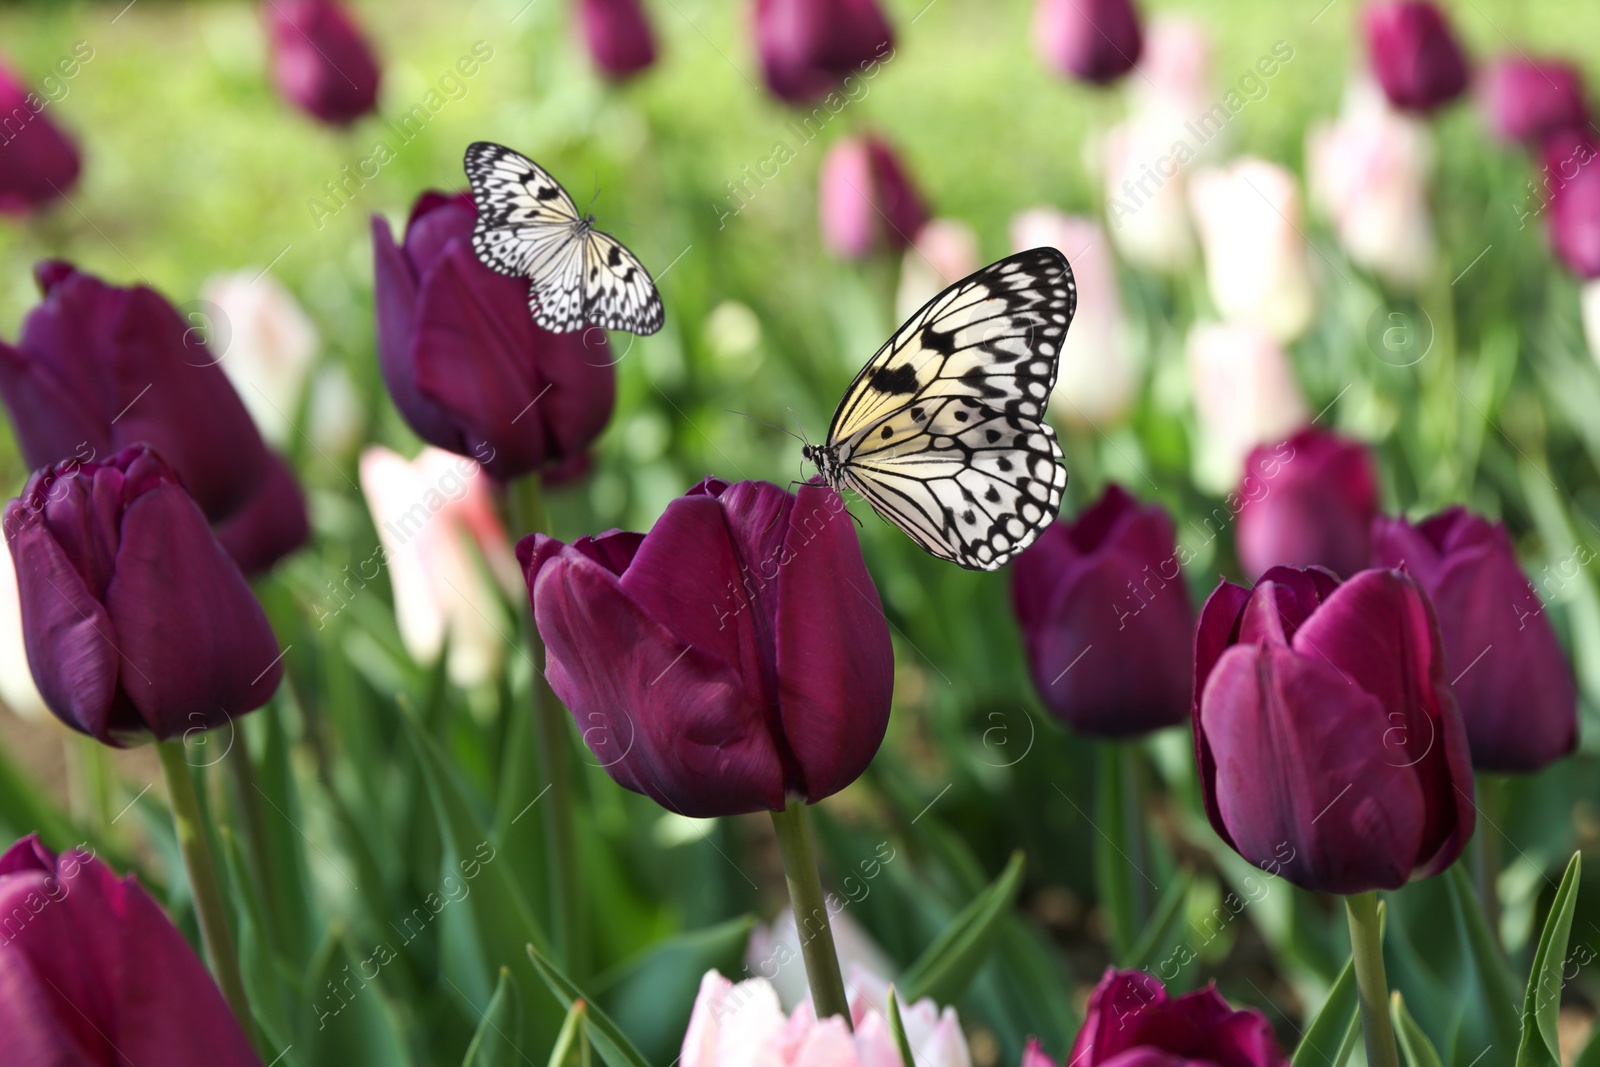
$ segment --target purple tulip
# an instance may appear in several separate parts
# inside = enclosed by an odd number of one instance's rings
[[[260,1067],[261,1062],[223,997],[185,937],[132,875],[121,878],[91,853],[72,849],[57,857],[31,834],[0,855],[0,1008],[0,1061],[11,1065],[97,1067],[152,1064],[180,1067]]]
[[[266,0],[262,8],[271,46],[273,79],[281,96],[325,123],[342,127],[375,109],[380,77],[378,61],[366,39],[347,9],[332,0]]]
[[[1382,0],[1368,5],[1363,13],[1363,24],[1371,65],[1389,101],[1399,109],[1428,113],[1452,100],[1468,86],[1468,65],[1458,41],[1439,8],[1426,0]]]
[[[612,80],[623,80],[639,73],[652,65],[657,55],[655,38],[649,21],[637,0],[579,0],[579,14],[583,35],[592,59],[603,74]]]
[[[892,148],[878,136],[843,138],[830,147],[823,161],[819,178],[819,214],[823,242],[838,256],[858,259],[881,247],[899,251],[913,242],[928,217],[927,210]]]
[[[1475,768],[1486,771],[1535,771],[1573,751],[1577,743],[1577,694],[1572,669],[1535,593],[1517,561],[1504,527],[1456,506],[1413,526],[1402,519],[1379,518],[1374,525],[1374,565],[1405,568],[1429,595],[1435,607],[1444,644],[1447,672],[1466,727]]]
[[[1549,191],[1549,202],[1545,213],[1547,230],[1553,250],[1567,267],[1583,279],[1600,278],[1600,142],[1590,130],[1564,130],[1548,138],[1543,149],[1544,168],[1541,180]]]
[[[1142,505],[1119,486],[1109,485],[1100,500],[1071,521],[1056,521],[1012,566],[1012,596],[1037,692],[1053,713],[1080,733],[1104,737],[1134,736],[1184,721],[1190,712],[1193,611],[1181,573],[1172,520],[1159,505]]]
[[[1258,1009],[1233,1009],[1217,991],[1215,985],[1171,999],[1161,981],[1144,972],[1108,969],[1090,996],[1085,1022],[1066,1061],[1067,1067],[1235,1067],[1287,1067],[1289,1060],[1278,1047],[1269,1021]],[[1029,1042],[1021,1067],[1055,1067],[1036,1042]]]
[[[1246,460],[1246,474],[1238,494],[1242,501],[1236,527],[1236,551],[1246,574],[1253,579],[1274,566],[1323,566],[1344,577],[1368,566],[1371,525],[1378,507],[1377,475],[1370,452],[1363,444],[1309,428],[1280,443],[1256,447]]]
[[[585,451],[608,422],[615,398],[614,361],[604,330],[596,327],[565,334],[548,333],[531,321],[526,280],[501,276],[480,264],[470,244],[477,211],[469,194],[452,197],[430,191],[418,198],[408,222],[403,247],[396,246],[387,221],[373,218],[378,349],[381,369],[394,402],[409,425],[423,439],[443,449],[474,458],[496,479],[505,481],[542,468],[560,465]]]
[[[755,7],[755,30],[762,69],[771,92],[789,103],[804,104],[825,97],[853,73],[872,77],[879,63],[893,56],[893,33],[876,0],[757,0]]]
[[[21,495],[4,508],[4,532],[16,567],[25,648],[34,679],[47,705],[63,723],[108,744],[121,746],[149,739],[170,740],[193,730],[213,727],[264,704],[278,685],[282,669],[277,642],[265,615],[236,564],[218,542],[174,471],[146,446],[136,444],[109,458],[80,464],[73,460],[35,472]]]
[[[705,481],[671,503],[648,535],[615,531],[567,545],[537,533],[517,545],[538,628],[547,648],[546,678],[573,715],[595,757],[618,783],[686,816],[707,817],[783,808],[788,795],[814,803],[854,782],[873,758],[887,729],[894,665],[887,624],[843,500],[831,489],[807,483],[794,495],[768,483]]]
[[[1364,570],[1342,584],[1327,570],[1276,567],[1249,590],[1223,581],[1208,599],[1197,624],[1194,729],[1201,788],[1208,817],[1219,836],[1245,859],[1308,890],[1344,894],[1398,888],[1413,876],[1428,877],[1445,869],[1459,856],[1474,827],[1472,774],[1466,732],[1448,684],[1443,648],[1431,603],[1414,578],[1398,570]]]
[[[1514,55],[1496,59],[1483,74],[1479,88],[1481,102],[1491,129],[1504,140],[1536,145],[1560,130],[1583,126],[1588,120],[1581,74],[1575,65],[1551,58],[1529,59]]]
[[[1138,14],[1130,0],[1038,0],[1034,15],[1033,34],[1036,48],[1045,62],[1061,73],[1092,84],[1103,85],[1116,81],[1133,69],[1140,57],[1143,41]]]
[[[36,92],[31,91],[6,67],[0,65],[0,214],[24,215],[62,195],[76,183],[80,169],[80,157],[75,145],[45,112],[50,101]]]
[[[0,389],[27,464],[36,470],[71,458],[80,462],[107,457],[136,442],[148,442],[179,472],[184,484],[213,523],[229,518],[257,492],[271,472],[272,458],[229,380],[198,335],[160,294],[143,286],[126,288],[109,285],[60,261],[44,261],[34,268],[44,299],[26,318],[16,348],[0,343]]]
[[[218,541],[230,554],[245,575],[253,576],[267,572],[278,562],[304,545],[310,536],[308,512],[303,492],[291,469],[278,455],[271,454],[268,473],[254,494],[228,519],[215,525],[214,533]]]

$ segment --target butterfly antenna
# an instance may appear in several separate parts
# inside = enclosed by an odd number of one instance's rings
[[[791,406],[785,408],[791,415],[801,432],[800,439],[809,447],[809,441],[805,434],[805,427],[803,422],[798,417]]]
[[[724,409],[725,412],[742,416],[780,431],[805,444],[810,444],[804,438],[796,434],[766,420],[741,412],[730,409]]]

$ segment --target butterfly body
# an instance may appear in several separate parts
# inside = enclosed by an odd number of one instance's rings
[[[1056,375],[1062,341],[1075,308],[1076,290],[1069,264],[1057,250],[1041,247],[1006,258],[947,288],[909,319],[856,376],[835,413],[825,445],[807,445],[802,453],[835,490],[855,492],[931,554],[970,569],[996,570],[1029,545],[1056,517],[1067,478],[1060,446],[1043,416]]]
[[[636,257],[618,241],[595,228],[595,216],[580,214],[570,196],[548,172],[526,157],[506,147],[488,142],[470,144],[463,161],[479,214],[472,243],[479,262],[500,274],[529,279],[529,309],[539,326],[556,333],[574,332],[590,325],[647,335],[660,330],[664,319],[663,305],[650,275]]]

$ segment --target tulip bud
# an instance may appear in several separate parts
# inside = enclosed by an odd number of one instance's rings
[[[1307,137],[1308,177],[1313,201],[1330,216],[1341,244],[1354,262],[1375,272],[1393,287],[1416,290],[1430,275],[1437,249],[1428,201],[1428,184],[1433,166],[1433,145],[1429,129],[1417,118],[1391,110],[1377,90],[1361,86],[1348,93],[1344,112],[1336,123],[1313,125]]]
[[[1143,41],[1138,16],[1130,0],[1039,0],[1034,10],[1033,33],[1036,50],[1045,62],[1060,73],[1095,85],[1107,85],[1128,73],[1139,60]]]
[[[879,63],[893,57],[893,33],[876,0],[757,0],[755,7],[755,32],[763,72],[771,92],[788,103],[803,104],[822,98],[852,74],[871,76]]]
[[[1532,772],[1573,751],[1577,743],[1577,696],[1573,672],[1544,611],[1544,604],[1519,566],[1504,527],[1458,507],[1451,508],[1414,526],[1402,519],[1377,518],[1374,527],[1373,562],[1381,567],[1403,567],[1431,597],[1439,620],[1448,675],[1466,727],[1474,767],[1486,771]]]
[[[1401,109],[1428,113],[1457,97],[1467,86],[1468,65],[1454,34],[1438,7],[1426,0],[1380,0],[1366,6],[1362,20],[1371,66],[1391,103]]]
[[[1243,158],[1225,168],[1205,168],[1194,173],[1190,188],[1191,202],[1204,250],[1209,288],[1218,310],[1225,320],[1259,326],[1286,344],[1310,327],[1316,307],[1302,229],[1300,198],[1293,176],[1280,166],[1257,159]]]
[[[1129,335],[1113,260],[1105,232],[1093,219],[1065,215],[1046,207],[1021,213],[1011,221],[1012,248],[1018,252],[1042,246],[1054,247],[1070,260],[1079,296],[1072,326],[1061,346],[1058,376],[1052,391],[1052,414],[1063,423],[1086,429],[1109,426],[1122,420],[1137,398],[1142,366]]]
[[[0,114],[6,118],[0,130],[0,214],[24,215],[61,196],[75,185],[80,171],[80,158],[76,146],[45,112],[48,100],[31,91],[7,68],[0,64]]]
[[[396,245],[387,221],[374,217],[376,330],[381,371],[400,414],[422,439],[444,450],[475,459],[496,479],[504,481],[563,462],[585,451],[606,425],[614,404],[615,362],[604,330],[596,327],[559,335],[536,326],[528,312],[526,280],[497,275],[479,262],[470,243],[477,212],[469,195],[450,197],[428,191],[416,201],[401,246]]]
[[[571,711],[596,759],[617,782],[684,816],[703,817],[782,809],[790,795],[814,803],[854,782],[876,753],[887,727],[894,665],[887,624],[860,552],[853,521],[834,490],[808,483],[792,495],[769,483],[707,481],[672,503],[647,535],[616,531],[566,545],[537,533],[517,545],[540,636],[546,645],[545,675],[555,693]]]
[[[1189,176],[1183,165],[1193,157],[1174,158],[1170,123],[1164,118],[1136,116],[1107,130],[1103,145],[1106,203],[1111,235],[1119,251],[1130,263],[1160,272],[1175,273],[1189,265],[1195,256],[1196,244],[1190,208]],[[1170,177],[1164,177],[1152,168],[1163,159],[1169,160]]]
[[[857,973],[850,975],[852,1030],[839,1016],[818,1021],[809,1001],[787,1016],[771,984],[760,976],[735,985],[714,969],[703,976],[678,1061],[682,1067],[753,1067],[758,1064],[825,1064],[829,1067],[881,1067],[902,1062],[898,1046],[887,1021],[887,988]],[[939,1009],[930,998],[900,1007],[906,1040],[917,1052],[917,1067],[970,1067],[971,1057],[953,1008]],[[801,966],[797,956],[792,966]]]
[[[1553,250],[1570,270],[1583,279],[1600,278],[1600,160],[1600,142],[1590,130],[1560,132],[1548,139],[1543,150],[1544,167],[1543,180],[1551,193],[1545,220]]]
[[[1532,59],[1508,54],[1493,61],[1482,75],[1479,85],[1479,97],[1489,128],[1504,141],[1537,145],[1555,132],[1585,125],[1588,120],[1581,73],[1575,65],[1553,58]]]
[[[1161,982],[1145,972],[1107,970],[1090,995],[1084,1022],[1065,1067],[1156,1067],[1226,1063],[1231,1067],[1287,1067],[1289,1060],[1278,1047],[1269,1021],[1258,1009],[1233,1009],[1217,991],[1215,985],[1172,999]],[[1037,1042],[1030,1042],[1022,1062],[1024,1067],[1054,1067]]]
[[[205,339],[212,354],[230,380],[263,436],[277,448],[286,448],[299,436],[294,421],[298,414],[306,380],[315,362],[320,342],[314,324],[284,286],[275,277],[263,272],[246,271],[209,278],[200,294],[217,321],[203,325],[191,318],[192,325],[210,331]]]
[[[1236,531],[1236,552],[1245,573],[1253,578],[1276,566],[1323,566],[1338,575],[1349,576],[1368,565],[1372,524],[1378,508],[1378,480],[1373,458],[1365,445],[1320,430],[1306,429],[1285,441],[1256,448],[1247,459]]]
[[[271,45],[273,79],[280,94],[291,103],[329,125],[345,126],[375,108],[380,76],[378,60],[348,10],[333,0],[267,0],[262,9]]]
[[[1173,522],[1159,505],[1142,505],[1114,483],[1095,504],[1071,521],[1057,520],[1012,565],[1012,598],[1037,693],[1054,715],[1082,734],[1115,738],[1135,736],[1184,721],[1190,711],[1192,608],[1181,572]]]
[[[229,1007],[187,940],[132,875],[120,879],[90,852],[72,850],[56,856],[31,834],[0,854],[0,987],[0,1061],[9,1064],[161,1064],[170,1067],[260,1067],[261,1062]]]
[[[436,662],[448,639],[448,672],[453,683],[468,688],[486,683],[500,668],[505,647],[505,624],[493,578],[514,598],[521,590],[520,577],[509,541],[476,463],[437,449],[426,449],[412,462],[379,445],[362,453],[359,478],[383,549],[380,560],[358,564],[354,593],[376,576],[379,562],[387,565],[401,639],[412,657],[424,665]]]
[[[147,447],[138,444],[108,458],[80,464],[73,460],[34,473],[22,495],[4,509],[4,533],[16,566],[27,655],[37,685],[51,711],[68,726],[116,747],[148,739],[169,740],[219,725],[268,701],[283,672],[277,642],[258,601],[171,468]]]
[[[1209,819],[1221,839],[1247,860],[1308,890],[1341,894],[1397,889],[1412,877],[1436,875],[1457,860],[1474,827],[1471,766],[1466,734],[1445,674],[1444,653],[1432,607],[1418,583],[1401,570],[1363,570],[1342,585],[1329,571],[1275,567],[1250,590],[1223,581],[1205,604],[1196,632],[1195,739],[1202,794]]]
[[[1191,328],[1185,347],[1200,436],[1196,453],[1196,480],[1206,489],[1219,493],[1235,487],[1244,473],[1246,457],[1256,445],[1281,440],[1308,422],[1311,415],[1282,347],[1264,331],[1254,327],[1199,323]]]
[[[896,296],[896,313],[901,320],[908,319],[943,290],[978,270],[980,266],[978,237],[971,227],[957,220],[933,219],[923,225],[903,256],[900,283]],[[1075,317],[1073,327],[1078,328],[1080,320]]]
[[[579,0],[579,14],[583,36],[596,67],[607,77],[614,80],[624,80],[650,67],[656,59],[657,49],[651,25],[638,0]]]
[[[185,486],[213,523],[229,518],[257,493],[269,475],[273,459],[206,341],[202,326],[185,321],[165,299],[148,287],[113,287],[60,261],[45,261],[34,268],[44,299],[26,318],[16,348],[0,343],[0,387],[26,462],[35,469],[71,459],[81,462],[108,457],[131,444],[145,441],[178,471]]]
[[[863,138],[844,138],[832,145],[824,159],[819,177],[819,213],[823,241],[836,255],[847,258],[862,258],[880,246],[898,250],[911,244],[928,218],[926,209],[894,152],[883,139],[870,135]]]

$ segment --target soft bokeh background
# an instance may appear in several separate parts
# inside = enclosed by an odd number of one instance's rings
[[[270,756],[292,892],[282,1001],[267,1008],[301,1044],[284,1062],[339,1062],[340,1048],[405,1048],[416,1063],[455,1062],[489,994],[452,971],[452,919],[363,999],[356,1045],[319,1044],[309,1006],[333,976],[436,884],[440,843],[422,773],[396,722],[400,692],[445,745],[478,819],[492,814],[502,723],[527,700],[528,664],[509,651],[506,684],[462,693],[404,656],[381,579],[319,629],[329,585],[377,544],[356,484],[356,451],[367,441],[416,450],[383,391],[373,349],[371,216],[399,224],[423,188],[463,189],[462,148],[481,138],[516,146],[549,168],[655,271],[668,310],[665,330],[645,340],[617,335],[619,403],[588,480],[550,495],[557,535],[649,526],[668,501],[700,478],[803,478],[797,442],[730,409],[818,438],[846,381],[893,328],[898,257],[843,264],[820,247],[815,182],[826,142],[869,127],[891,138],[936,214],[972,225],[985,262],[1008,252],[1010,218],[1040,204],[1091,216],[1104,210],[1091,147],[1122,110],[1122,95],[1069,84],[1042,67],[1029,44],[1029,4],[891,1],[896,55],[815,142],[801,146],[761,82],[742,2],[664,0],[648,5],[664,47],[657,67],[620,89],[597,80],[559,0],[356,4],[385,66],[380,111],[341,134],[316,125],[272,93],[255,4],[138,2],[54,3],[0,8],[0,47],[24,77],[37,77],[82,40],[94,53],[49,112],[84,147],[83,183],[42,218],[0,223],[0,334],[10,338],[37,297],[30,264],[57,255],[117,283],[148,282],[223,337],[198,295],[212,274],[270,268],[310,313],[322,338],[321,363],[347,371],[357,403],[330,406],[343,433],[295,433],[289,448],[312,498],[315,541],[261,587],[290,656],[281,713],[241,724]],[[1104,922],[1096,906],[1093,753],[1041,713],[1023,666],[1003,579],[938,564],[863,509],[862,540],[896,635],[896,709],[886,745],[866,779],[823,810],[823,837],[836,874],[890,839],[900,850],[873,893],[850,910],[902,967],[1021,847],[1029,864],[1017,918],[1005,927],[989,967],[959,1003],[980,1063],[1014,1062],[1029,1032],[1064,1052],[1088,987],[1106,963]],[[1370,345],[1370,324],[1391,310],[1371,277],[1349,264],[1320,220],[1306,223],[1321,300],[1315,327],[1290,350],[1295,373],[1320,424],[1372,443],[1381,458],[1385,508],[1417,516],[1459,502],[1507,521],[1530,576],[1600,545],[1600,375],[1582,340],[1576,282],[1552,263],[1539,225],[1521,225],[1531,171],[1522,156],[1487,140],[1477,111],[1462,103],[1439,117],[1434,209],[1449,279],[1419,298],[1438,343],[1419,364],[1399,368]],[[592,986],[659,1063],[671,1061],[693,989],[627,984],[639,948],[751,912],[768,919],[782,891],[763,819],[690,824],[620,790],[589,765],[585,878],[599,922]],[[1152,848],[1147,908],[1178,885],[1189,922],[1166,940],[1197,948],[1173,985],[1192,988],[1215,976],[1232,999],[1264,1008],[1290,1047],[1344,959],[1342,920],[1332,905],[1281,886],[1209,937],[1206,923],[1241,870],[1197,814],[1189,736],[1178,728],[1144,744]],[[1197,433],[1183,348],[1187,325],[1209,305],[1202,274],[1166,279],[1122,268],[1121,287],[1148,378],[1129,422],[1066,435],[1069,514],[1114,479],[1174,510],[1197,604],[1221,573],[1238,578],[1229,532],[1209,543],[1194,521],[1220,506],[1193,478]],[[1357,55],[1354,0],[1281,3],[1191,0],[1146,7],[1198,16],[1212,34],[1217,96],[1281,40],[1295,55],[1227,128],[1228,153],[1252,152],[1302,173],[1307,124],[1334,116]],[[1565,855],[1600,846],[1595,718],[1600,706],[1600,599],[1591,567],[1556,585],[1551,613],[1579,668],[1584,754],[1511,788],[1500,836],[1505,947],[1524,962]],[[185,908],[147,756],[93,752],[50,724],[6,719],[0,826],[11,839],[44,819],[32,790],[62,800],[55,837],[89,826]],[[1520,49],[1568,55],[1599,79],[1600,5],[1574,0],[1463,0],[1449,14],[1475,56]],[[1392,946],[1394,977],[1441,1048],[1463,1013],[1452,915],[1435,884],[1397,895],[1414,946]],[[480,41],[494,54],[412,142],[399,146],[390,126]],[[797,155],[723,226],[728,189],[782,140]],[[383,139],[398,151],[374,179],[335,200],[327,192]],[[1565,992],[1575,1034],[1588,1026],[1600,981],[1585,969]],[[1573,938],[1600,945],[1600,890],[1585,891]],[[0,483],[18,489],[27,474],[9,440],[0,442]],[[727,961],[738,925],[698,957]],[[318,417],[315,392],[295,420],[303,431]]]

